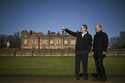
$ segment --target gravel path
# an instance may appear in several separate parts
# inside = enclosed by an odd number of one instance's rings
[[[57,77],[49,77],[35,76],[36,77],[32,76],[0,76],[0,83],[125,83],[125,76],[117,76],[109,77],[107,81],[106,82],[96,81],[95,81],[90,78],[89,80],[81,80],[83,79],[79,80],[75,80],[74,78],[70,78],[64,77],[66,78],[62,77],[64,78],[59,77],[61,78]]]

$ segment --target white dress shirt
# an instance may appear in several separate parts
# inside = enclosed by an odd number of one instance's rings
[[[82,33],[82,39],[86,33],[87,35],[87,32],[83,32],[85,33]]]

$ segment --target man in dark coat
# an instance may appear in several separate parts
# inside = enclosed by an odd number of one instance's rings
[[[105,69],[103,65],[103,60],[106,55],[106,53],[108,46],[108,37],[106,33],[102,31],[102,25],[101,24],[97,24],[96,27],[96,33],[94,37],[93,47],[94,57],[96,68],[96,73],[93,74],[93,75],[95,79],[105,81],[107,79],[106,76]]]
[[[82,62],[83,71],[82,76],[83,74],[83,79],[87,80],[88,78],[88,72],[87,74],[88,70],[87,72],[88,62],[88,55],[90,51],[92,44],[92,36],[88,33],[87,29],[87,25],[82,25],[80,29],[80,32],[74,32],[68,29],[62,29],[65,31],[75,37],[76,37],[76,44],[75,49],[76,47],[75,52],[75,71],[76,79],[79,80],[80,78],[80,63]]]

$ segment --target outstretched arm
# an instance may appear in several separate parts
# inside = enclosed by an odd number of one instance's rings
[[[77,37],[78,33],[76,32],[74,32],[66,28],[67,29],[61,29],[63,30],[70,34],[71,35]]]

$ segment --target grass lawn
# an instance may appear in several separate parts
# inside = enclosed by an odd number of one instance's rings
[[[11,56],[1,56],[0,59],[0,75],[35,75],[52,76],[56,75],[63,76],[67,75],[71,76],[74,75],[74,57],[72,56],[17,56],[19,57]],[[104,61],[105,66],[106,68],[107,74],[120,75],[125,75],[125,58],[124,56],[114,57],[109,56],[111,57],[106,57]],[[91,73],[95,71],[95,67],[93,57],[89,57],[88,72]]]

